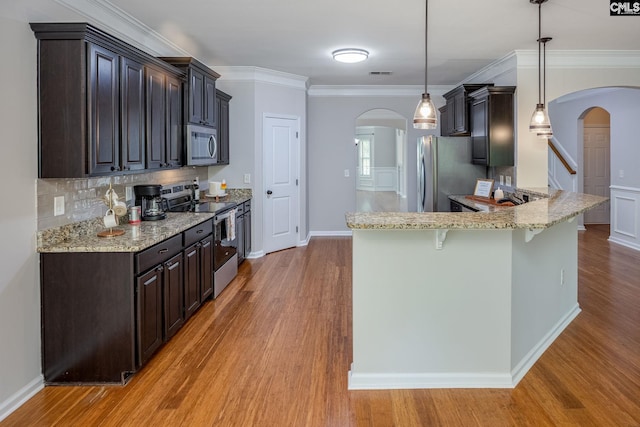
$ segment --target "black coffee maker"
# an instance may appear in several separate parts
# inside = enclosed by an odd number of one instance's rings
[[[166,218],[166,207],[161,196],[161,185],[155,185],[152,184],[148,185],[138,185],[134,186],[135,201],[135,205],[141,207],[141,220],[146,221],[161,220]]]

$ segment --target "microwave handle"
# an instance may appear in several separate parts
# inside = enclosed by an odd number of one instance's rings
[[[211,157],[211,158],[215,158],[217,153],[217,141],[214,135],[211,135],[209,139],[209,153]]]

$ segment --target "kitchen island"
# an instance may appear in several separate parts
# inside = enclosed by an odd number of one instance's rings
[[[349,375],[349,389],[444,388],[506,388],[515,386],[560,333],[580,312],[577,297],[577,215],[606,201],[603,197],[550,190],[547,196],[523,205],[484,212],[462,213],[347,213],[346,220],[353,233],[353,361]]]

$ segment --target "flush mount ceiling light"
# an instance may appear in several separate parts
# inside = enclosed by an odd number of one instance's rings
[[[432,102],[427,89],[427,51],[428,53],[427,44],[428,38],[427,40],[428,31],[427,33],[428,17],[428,0],[425,0],[425,72],[424,91],[415,111],[413,121],[413,127],[417,129],[435,129],[437,126],[437,117],[434,104]]]
[[[343,49],[340,49],[333,52],[332,53],[334,60],[345,63],[356,63],[364,61],[368,58],[369,52],[363,49],[353,48],[347,48]]]
[[[531,133],[536,133],[539,138],[548,138],[552,136],[552,130],[549,117],[545,109],[545,101],[543,101],[542,92],[542,79],[541,58],[542,54],[541,49],[543,42],[545,46],[545,93],[546,91],[546,43],[552,39],[548,37],[543,38],[541,35],[541,5],[548,0],[529,0],[531,4],[536,4],[539,6],[538,15],[538,67],[538,101],[530,122],[529,129]]]

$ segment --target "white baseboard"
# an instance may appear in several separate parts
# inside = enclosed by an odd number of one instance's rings
[[[344,236],[351,237],[352,233],[351,229],[346,231],[313,231],[309,233],[310,237],[340,237]]]
[[[577,303],[543,338],[522,360],[510,373],[479,373],[475,372],[463,373],[355,373],[350,369],[348,380],[348,390],[402,389],[458,388],[514,388],[546,350],[581,311]]]
[[[261,251],[253,251],[249,253],[246,257],[246,259],[255,259],[263,257],[265,254],[263,250],[259,250]]]
[[[0,403],[0,422],[7,417],[38,392],[44,388],[44,381],[42,376],[40,375],[6,400]]]
[[[515,387],[535,363],[557,338],[562,332],[578,315],[581,311],[579,304],[577,304],[549,331],[537,345],[532,348],[529,352],[515,367],[512,371],[511,374],[513,385]]]
[[[640,245],[635,244],[612,236],[608,237],[608,241],[633,249],[637,251],[640,251]]]
[[[510,374],[488,373],[484,374],[472,373],[405,373],[390,373],[380,374],[354,373],[349,370],[348,385],[349,390],[406,389],[456,388],[513,388]]]

